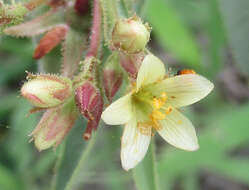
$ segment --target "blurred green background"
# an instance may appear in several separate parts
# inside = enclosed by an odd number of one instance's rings
[[[148,21],[152,27],[152,39],[150,43],[150,50],[164,61],[167,67],[175,71],[182,68],[192,68],[209,79],[215,84],[215,88],[209,96],[200,102],[183,110],[196,127],[199,139],[200,149],[195,152],[185,152],[172,147],[156,136],[156,157],[147,153],[145,160],[134,172],[126,172],[121,168],[119,155],[122,127],[113,127],[107,126],[102,123],[91,141],[85,142],[81,136],[85,128],[85,123],[83,119],[78,121],[63,143],[55,150],[50,150],[39,152],[35,149],[28,136],[37,124],[40,114],[26,115],[31,107],[29,103],[19,96],[19,90],[25,79],[25,71],[38,72],[40,65],[32,59],[35,43],[34,39],[14,38],[1,35],[0,40],[0,190],[46,190],[50,189],[61,190],[124,190],[128,189],[151,190],[249,190],[249,82],[249,0],[151,0],[145,1],[141,0],[137,3],[144,4],[142,8],[138,4],[138,15],[143,15],[144,20]],[[56,49],[46,56],[43,62],[54,63],[60,61],[60,51]],[[155,165],[150,165],[155,158]]]

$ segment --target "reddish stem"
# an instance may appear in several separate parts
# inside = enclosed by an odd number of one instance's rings
[[[93,14],[93,18],[91,32],[90,40],[90,44],[86,57],[94,56],[95,57],[97,56],[99,44],[100,44],[101,36],[101,11],[100,4],[99,0],[94,0]]]

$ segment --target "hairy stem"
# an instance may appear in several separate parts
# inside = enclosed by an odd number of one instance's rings
[[[47,2],[47,0],[32,0],[27,3],[25,5],[26,8],[31,11],[32,10]]]
[[[111,33],[116,21],[119,17],[117,7],[117,1],[115,0],[100,0],[103,14],[103,30],[105,43],[106,45],[110,45],[111,37]]]
[[[90,44],[86,57],[90,57],[91,56],[96,57],[98,52],[99,44],[100,46],[101,36],[101,13],[100,4],[99,0],[94,0],[93,15],[93,20],[92,24],[90,40]]]

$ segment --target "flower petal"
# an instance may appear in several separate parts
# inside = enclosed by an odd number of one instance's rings
[[[173,109],[171,113],[167,115],[166,119],[159,122],[161,123],[162,129],[161,129],[157,131],[160,135],[165,140],[172,145],[177,147],[178,148],[190,151],[194,151],[198,149],[199,148],[198,141],[197,139],[195,130],[192,124],[188,119],[175,109]]]
[[[158,80],[163,79],[163,78],[165,74],[165,68],[163,63],[158,58],[151,54],[148,54],[144,59],[138,72],[137,81],[136,80],[137,90],[138,91],[140,87],[145,85],[150,84]]]
[[[107,107],[104,112],[103,112],[101,117],[104,121],[106,123],[110,125],[118,125],[127,123],[130,119],[132,115],[132,110],[131,97],[132,93],[127,94],[127,95],[120,98]]]
[[[134,168],[144,157],[148,149],[151,137],[151,128],[148,128],[147,133],[148,134],[142,134],[137,126],[137,124],[136,119],[133,119],[127,123],[125,127],[121,141],[121,158],[122,166],[125,170],[129,171],[127,170]]]
[[[189,105],[194,103],[197,102],[202,99],[210,93],[214,87],[214,86],[210,81],[203,77],[199,75],[195,74],[187,74],[178,76],[168,78],[157,84],[154,90],[158,93],[162,92],[166,92],[167,94],[168,100],[168,104],[173,106],[174,107],[180,107]]]

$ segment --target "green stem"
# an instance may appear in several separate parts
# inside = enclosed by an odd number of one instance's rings
[[[96,139],[97,133],[96,131],[95,135],[92,136],[90,141],[89,142],[88,146],[86,147],[85,152],[84,150],[77,165],[71,177],[67,183],[65,189],[66,190],[70,190],[74,189],[74,185],[77,184],[78,178],[81,172],[82,172],[82,168],[87,164],[85,162],[89,155],[91,151],[95,144],[97,137]]]
[[[149,149],[143,161],[133,169],[133,176],[137,190],[159,190],[159,184],[158,177],[156,169],[155,150],[155,143],[153,139],[152,138],[151,143]]]
[[[158,173],[156,167],[156,153],[155,142],[154,138],[152,138],[151,143],[151,150],[153,165],[153,172],[155,184],[155,190],[160,190],[159,179]]]
[[[103,22],[104,38],[106,45],[110,45],[111,38],[111,34],[113,27],[115,24],[115,23],[119,17],[118,12],[117,5],[117,1],[115,0],[100,0],[101,4],[102,11],[103,15]]]
[[[133,7],[134,1],[132,0],[122,0],[122,2],[126,11],[126,16],[129,17],[133,15],[134,13]]]

